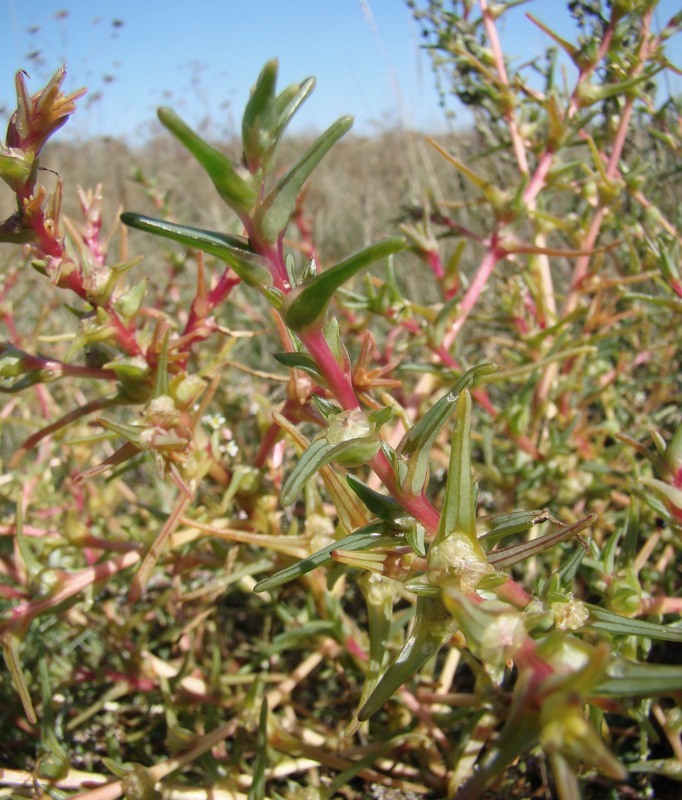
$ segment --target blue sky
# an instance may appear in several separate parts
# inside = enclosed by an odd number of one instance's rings
[[[0,28],[0,107],[14,108],[13,74],[22,67],[31,75],[30,91],[37,91],[52,71],[63,62],[68,68],[67,91],[86,86],[90,89],[78,113],[69,123],[70,134],[82,137],[103,134],[129,138],[148,130],[157,105],[170,105],[195,126],[208,118],[215,135],[237,130],[248,92],[264,62],[275,55],[280,61],[280,87],[314,74],[319,84],[299,116],[297,130],[321,130],[342,114],[354,114],[358,131],[365,134],[398,123],[423,130],[436,130],[444,126],[428,57],[420,48],[419,31],[403,0],[129,0],[75,2],[67,0],[0,0],[3,19]],[[512,14],[502,30],[505,47],[525,59],[541,51],[547,38],[522,16],[526,8],[566,36],[572,32],[563,0],[534,0]],[[678,0],[662,0],[658,16],[662,23],[680,8]],[[672,44],[668,53],[679,62],[680,42]]]

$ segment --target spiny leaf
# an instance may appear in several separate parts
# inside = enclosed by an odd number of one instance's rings
[[[125,225],[163,237],[216,256],[230,266],[243,281],[252,286],[263,287],[271,282],[271,275],[263,260],[249,249],[247,242],[243,238],[178,224],[125,211],[120,218]]]
[[[392,237],[383,240],[362,250],[316,276],[304,282],[290,294],[285,314],[286,323],[294,330],[299,330],[320,321],[333,294],[346,282],[371,263],[394,254],[405,248],[405,241],[399,237]]]
[[[560,46],[569,57],[575,64],[579,52],[578,48],[565,39],[561,37],[532,14],[527,12],[526,15],[528,19],[532,22],[553,40],[556,44]]]
[[[238,174],[230,160],[222,153],[210,145],[186,125],[183,120],[170,109],[161,107],[158,111],[159,120],[189,151],[199,162],[210,177],[222,199],[238,213],[251,210],[255,202],[257,194],[254,188]]]
[[[267,241],[274,242],[287,226],[299,194],[305,182],[312,172],[329,150],[352,126],[352,117],[342,117],[325,131],[277,183],[260,206],[256,215],[256,227]]]

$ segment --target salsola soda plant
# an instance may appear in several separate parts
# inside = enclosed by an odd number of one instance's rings
[[[334,123],[288,168],[278,162],[278,146],[290,120],[315,87],[312,79],[276,92],[277,62],[265,64],[243,114],[241,156],[234,161],[165,108],[158,119],[206,171],[226,209],[220,232],[182,224],[140,170],[137,176],[162,218],[126,211],[108,233],[103,228],[104,189],[80,190],[81,222],[63,216],[60,176],[41,168],[45,143],[74,111],[80,93],[62,94],[63,69],[33,97],[21,72],[17,77],[18,106],[0,155],[0,173],[17,200],[0,236],[11,248],[2,283],[1,389],[9,395],[2,416],[1,637],[9,679],[3,682],[0,783],[16,793],[86,798],[430,797],[537,796],[564,798],[654,796],[682,778],[679,555],[682,531],[682,443],[679,316],[682,311],[678,226],[679,119],[673,98],[657,106],[655,77],[669,66],[663,46],[681,25],[679,17],[654,31],[655,1],[569,4],[582,32],[574,44],[534,19],[551,43],[543,57],[514,68],[499,46],[498,23],[513,5],[463,2],[413,4],[445,96],[453,90],[474,111],[475,133],[432,144],[440,167],[459,177],[454,199],[432,180],[421,199],[403,203],[401,231],[332,264],[316,246],[304,195],[307,180],[351,125],[350,117]],[[47,280],[42,288],[27,271],[30,265]],[[128,251],[149,247],[146,262]]]

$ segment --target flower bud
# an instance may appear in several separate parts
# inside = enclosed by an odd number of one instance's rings
[[[32,175],[35,165],[35,157],[33,153],[24,151],[17,148],[6,148],[0,145],[0,176],[15,192],[27,184]]]

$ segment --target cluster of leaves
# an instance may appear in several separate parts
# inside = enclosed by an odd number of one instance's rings
[[[230,214],[222,232],[181,224],[160,200],[161,219],[125,211],[117,261],[108,255],[116,231],[102,235],[101,190],[80,193],[83,223],[62,217],[60,181],[51,194],[38,183],[42,147],[74,110],[77,95],[62,95],[63,70],[33,98],[18,74],[18,107],[0,155],[0,175],[16,197],[16,211],[3,223],[0,239],[24,247],[5,275],[0,309],[8,337],[0,351],[0,388],[12,396],[2,417],[5,450],[27,424],[34,429],[4,463],[0,634],[15,692],[5,691],[6,784],[104,798],[222,794],[226,797],[382,796],[383,789],[467,800],[496,784],[508,794],[518,779],[526,796],[547,764],[562,800],[637,776],[641,791],[682,774],[679,666],[670,663],[682,638],[680,588],[676,571],[682,540],[681,348],[675,322],[682,309],[674,172],[681,145],[672,100],[657,109],[652,90],[655,74],[668,66],[663,47],[681,20],[652,32],[653,2],[571,3],[583,29],[576,45],[538,24],[576,68],[570,91],[556,83],[557,54],[513,70],[499,47],[497,23],[517,2],[412,3],[439,70],[476,112],[479,147],[475,163],[432,141],[439,154],[473,189],[452,202],[431,191],[423,203],[403,209],[402,231],[321,269],[303,210],[305,182],[352,124],[348,117],[333,123],[289,168],[279,168],[277,147],[290,120],[315,87],[312,78],[277,92],[277,62],[263,68],[243,115],[241,159],[233,161],[165,108],[158,118],[204,169]],[[150,304],[139,258],[128,257],[128,228],[170,243],[167,290]],[[28,336],[20,331],[16,294],[28,263],[50,280],[49,307]],[[76,330],[54,332],[62,292],[71,292]],[[437,302],[417,302],[409,287],[430,280]],[[60,357],[38,353],[38,340],[56,345],[65,338],[69,345]],[[195,275],[192,296],[179,292],[178,272]],[[35,431],[35,401],[50,423]]]

